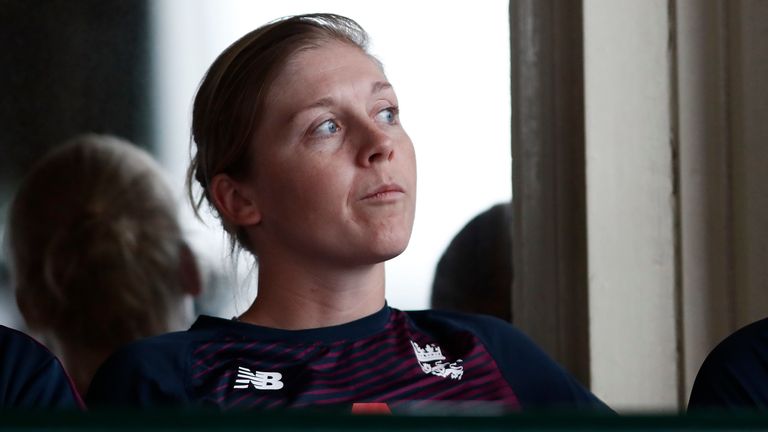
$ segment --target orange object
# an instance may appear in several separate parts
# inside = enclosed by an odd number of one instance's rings
[[[392,413],[387,403],[353,403],[352,408],[352,414],[361,414],[366,415],[370,414],[379,415],[391,415]]]

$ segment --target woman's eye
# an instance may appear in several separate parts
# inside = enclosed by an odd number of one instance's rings
[[[340,128],[338,124],[333,120],[326,120],[315,129],[312,134],[314,136],[320,137],[333,135],[338,132]]]
[[[381,121],[388,124],[395,124],[397,119],[397,107],[390,107],[379,111],[376,117],[378,121]]]

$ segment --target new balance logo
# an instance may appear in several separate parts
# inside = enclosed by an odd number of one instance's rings
[[[283,388],[284,384],[281,380],[283,374],[276,372],[267,372],[257,371],[253,372],[245,367],[238,367],[238,372],[233,389],[243,389],[248,388],[251,384],[255,389],[262,390],[278,390]]]

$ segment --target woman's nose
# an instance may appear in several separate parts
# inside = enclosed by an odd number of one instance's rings
[[[361,144],[358,156],[358,162],[363,166],[369,166],[378,162],[391,161],[394,155],[394,148],[391,136],[384,131],[377,125],[366,125],[360,135]]]

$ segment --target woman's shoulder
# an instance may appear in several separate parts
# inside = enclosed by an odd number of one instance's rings
[[[747,352],[754,353],[754,347],[763,348],[768,348],[768,317],[749,324],[739,329],[723,340],[718,345],[713,351],[721,355],[731,354],[736,356]]]
[[[703,364],[700,374],[705,376],[709,371],[718,376],[724,369],[745,370],[750,370],[753,375],[759,371],[762,376],[768,377],[768,367],[764,367],[768,361],[768,319],[763,319],[745,326],[739,329],[721,341],[708,355]]]
[[[529,342],[528,338],[519,330],[510,323],[494,316],[479,314],[437,309],[426,309],[428,310],[406,311],[403,312],[415,323],[420,326],[439,327],[461,331],[468,331],[480,337],[487,337],[502,336],[505,338],[521,338],[521,342]]]
[[[226,337],[229,320],[204,316],[200,316],[189,330],[163,334],[142,339],[123,346],[110,356],[98,370],[90,386],[86,400],[89,405],[130,406],[161,405],[165,403],[174,404],[186,399],[187,395],[189,369],[193,351],[201,345],[217,341]]]
[[[478,343],[482,345],[499,368],[501,373],[515,392],[524,408],[552,408],[556,407],[607,410],[606,406],[564,369],[552,359],[525,334],[508,322],[492,316],[441,310],[422,310],[405,312],[418,328],[444,341],[458,338],[467,340],[464,336],[471,334]]]
[[[708,354],[696,376],[689,401],[689,409],[720,407],[725,408],[735,407],[750,408],[759,407],[763,409],[768,405],[768,366],[768,319],[762,319],[741,328],[723,340]]]
[[[104,364],[101,368],[118,368],[122,370],[140,368],[151,368],[156,369],[163,365],[169,364],[175,366],[179,366],[186,361],[191,351],[199,345],[224,340],[231,336],[232,328],[238,324],[228,320],[204,315],[197,318],[194,324],[188,330],[166,333],[141,339],[130,343],[117,350]]]
[[[485,347],[492,356],[498,359],[503,358],[511,358],[510,362],[505,359],[504,364],[517,363],[526,359],[535,359],[535,363],[541,364],[542,359],[551,362],[546,354],[524,333],[510,323],[493,316],[444,310],[422,310],[404,312],[418,329],[439,338],[448,339],[463,335],[470,335]]]
[[[31,337],[17,330],[0,325],[0,371],[0,407],[9,408],[82,408],[82,403],[71,382],[58,359],[45,347]]]
[[[54,358],[53,354],[36,341],[31,337],[17,330],[0,325],[0,349],[4,353],[3,360],[19,358],[24,358],[28,360],[31,358],[38,359],[42,361],[48,361]]]

